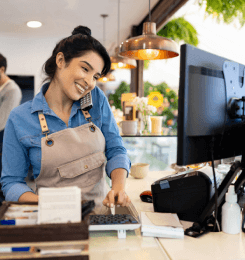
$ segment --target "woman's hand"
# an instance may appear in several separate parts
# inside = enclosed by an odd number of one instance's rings
[[[125,169],[121,168],[116,168],[118,169],[114,169],[111,174],[112,186],[111,190],[108,193],[106,197],[103,202],[103,206],[104,205],[111,208],[115,206],[113,205],[129,206],[129,205],[131,202],[131,201],[125,192],[125,188],[124,190],[127,173],[127,172]]]
[[[111,189],[108,193],[106,197],[103,201],[103,205],[104,205],[111,208],[115,206],[114,205],[126,206],[128,207],[131,202],[130,198],[127,195],[124,190],[115,190]]]

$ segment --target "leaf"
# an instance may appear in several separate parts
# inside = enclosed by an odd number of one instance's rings
[[[130,91],[130,87],[126,82],[122,81],[118,88],[116,90],[114,94],[110,94],[109,99],[109,103],[114,106],[115,106],[116,109],[121,109],[122,111],[121,102],[121,95],[124,93],[129,93]]]
[[[148,69],[150,62],[150,60],[144,60],[144,68],[145,70]]]
[[[201,6],[206,5],[206,13],[213,16],[213,18],[217,20],[217,22],[221,21],[221,20],[228,24],[232,22],[237,18],[242,28],[243,25],[244,27],[245,19],[245,0],[199,0],[199,5]]]
[[[167,23],[157,34],[157,35],[172,39],[176,41],[180,41],[182,40],[187,43],[192,45],[197,46],[199,42],[198,39],[198,35],[196,30],[193,25],[188,22],[188,21],[183,18],[185,17],[180,17],[175,19],[174,19]]]

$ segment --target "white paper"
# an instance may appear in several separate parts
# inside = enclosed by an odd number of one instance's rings
[[[146,232],[142,232],[142,236],[154,237],[171,238],[176,238],[183,239],[184,237],[184,232],[178,232],[174,233],[170,232],[165,232],[161,234],[159,233]]]
[[[141,212],[141,232],[142,232],[144,236],[151,236],[149,235],[156,237],[169,237],[174,238],[178,237],[179,238],[184,236],[184,229],[180,227],[161,226],[155,226],[148,217],[147,218],[146,212]],[[175,218],[175,214],[173,214],[174,216]]]
[[[81,189],[75,186],[71,187],[57,188],[39,188],[38,215],[38,224],[51,223],[66,223],[70,222],[72,223],[81,222]]]
[[[49,249],[51,250],[41,250],[40,253],[41,255],[52,254],[80,254],[82,251],[82,249],[65,249],[55,250]]]

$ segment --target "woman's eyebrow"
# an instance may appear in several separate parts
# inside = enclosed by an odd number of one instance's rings
[[[94,69],[91,64],[86,61],[79,61],[84,63],[87,64],[93,71]],[[101,77],[101,74],[97,72],[96,74],[99,74],[97,75]]]

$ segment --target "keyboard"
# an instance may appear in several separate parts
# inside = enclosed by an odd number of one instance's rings
[[[122,207],[116,208],[116,213],[115,215],[111,214],[107,215],[90,215],[90,220],[89,231],[101,231],[116,230],[118,233],[118,238],[126,238],[126,230],[133,230],[138,228],[141,226],[137,211],[131,203],[129,207]]]
[[[112,214],[108,215],[91,215],[90,218],[90,225],[107,225],[124,224],[137,224],[138,222],[133,216],[126,214],[117,214],[113,215]]]

